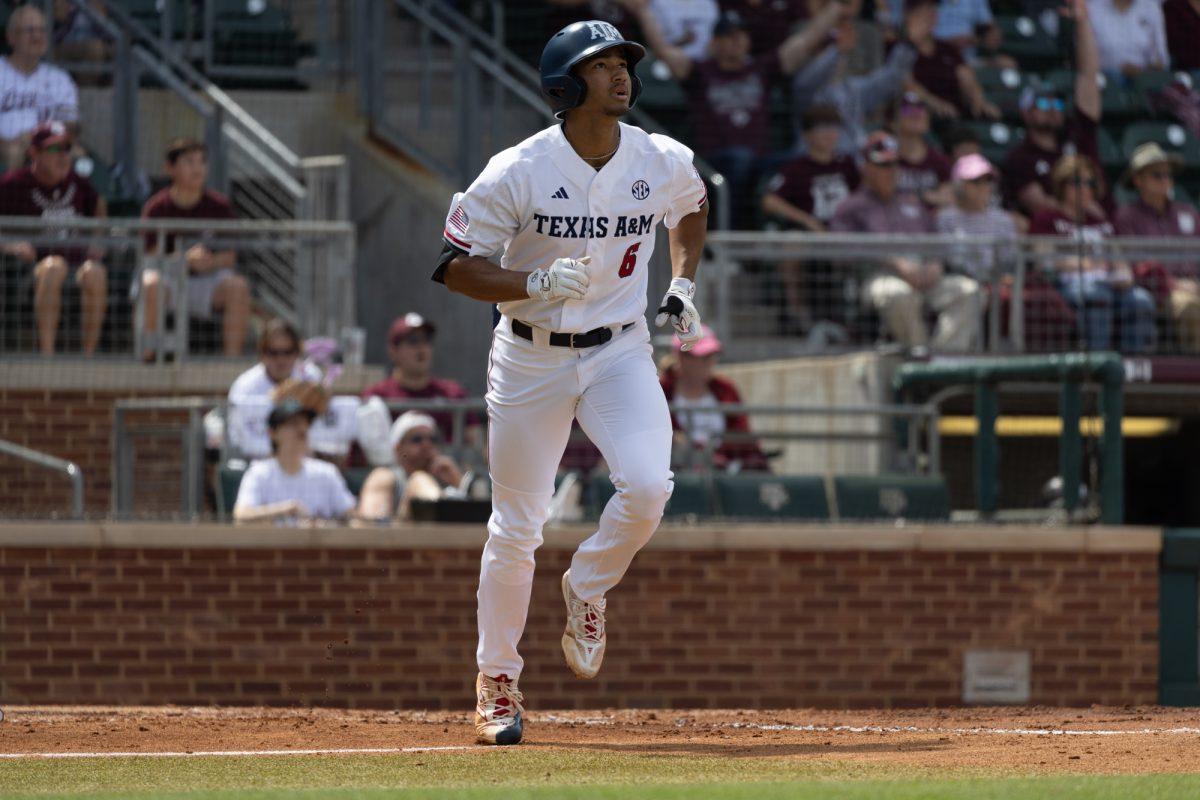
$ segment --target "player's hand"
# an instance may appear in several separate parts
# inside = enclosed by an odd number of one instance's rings
[[[527,292],[530,297],[548,302],[559,300],[583,300],[591,280],[588,274],[589,256],[577,260],[564,258],[555,260],[548,268],[537,269],[530,273],[527,282]]]
[[[678,277],[672,280],[660,306],[655,321],[656,326],[662,327],[669,319],[682,344],[682,350],[687,351],[701,338],[700,316],[692,300],[695,292],[695,285],[690,279]]]

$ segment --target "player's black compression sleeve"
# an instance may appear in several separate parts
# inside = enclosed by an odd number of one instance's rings
[[[455,258],[461,255],[469,255],[467,252],[443,240],[444,247],[431,278],[435,282],[445,285],[445,273],[449,263]]]

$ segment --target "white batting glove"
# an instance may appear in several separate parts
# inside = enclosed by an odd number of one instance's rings
[[[699,314],[692,300],[695,292],[695,285],[690,279],[678,277],[672,280],[669,288],[664,297],[655,319],[656,326],[662,327],[669,319],[682,344],[682,350],[687,351],[702,337]]]
[[[581,300],[585,295],[590,282],[588,271],[590,257],[584,257],[578,260],[565,258],[556,259],[548,268],[540,268],[530,273],[527,279],[527,293],[533,299],[540,299],[547,302],[566,299]]]

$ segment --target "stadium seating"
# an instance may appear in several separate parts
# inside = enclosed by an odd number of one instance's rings
[[[677,473],[674,478],[675,488],[664,514],[665,519],[701,519],[715,516],[716,510],[713,501],[714,495],[711,476],[705,474]],[[590,482],[589,491],[590,499],[588,505],[591,518],[598,518],[605,505],[615,492],[613,485],[606,475],[594,479]]]
[[[833,479],[838,516],[843,520],[895,519],[945,520],[949,518],[950,506],[947,486],[943,476],[918,476],[895,474],[865,476],[838,476]]]
[[[749,519],[781,518],[791,520],[828,520],[830,515],[824,479],[817,476],[778,476],[760,473],[744,473],[736,475],[719,475],[715,478],[716,496],[720,512],[725,517]]]
[[[969,120],[958,123],[963,127],[973,132],[979,139],[983,155],[990,161],[996,164],[1002,164],[1009,149],[1024,137],[1024,130],[1004,122],[996,122]]]
[[[1056,37],[1046,30],[1042,24],[1028,16],[996,16],[995,22],[1002,32],[1003,40],[1002,51],[1011,56],[1026,69],[1050,69],[1062,63],[1063,56]]]
[[[1179,155],[1184,159],[1185,167],[1191,170],[1200,169],[1200,142],[1179,124],[1162,121],[1145,121],[1131,124],[1125,129],[1121,144],[1126,162],[1136,147],[1143,143],[1153,141],[1158,143],[1166,149]]]

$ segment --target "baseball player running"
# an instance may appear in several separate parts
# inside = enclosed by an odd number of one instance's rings
[[[668,409],[656,376],[646,319],[647,270],[660,220],[668,227],[673,279],[655,318],[659,327],[669,320],[687,348],[701,337],[693,280],[704,243],[708,209],[705,187],[692,164],[692,152],[677,141],[618,122],[635,102],[642,87],[634,69],[646,51],[606,22],[572,23],[549,39],[540,61],[543,94],[561,122],[496,155],[466,192],[454,196],[444,230],[445,249],[433,277],[453,291],[500,306],[488,367],[489,457],[494,497],[478,592],[477,735],[485,744],[516,744],[522,739],[522,696],[517,686],[523,663],[517,649],[526,621],[536,550],[541,542],[557,469],[575,418],[606,458],[616,492],[603,511],[596,533],[581,544],[561,582],[568,617],[561,645],[569,668],[582,679],[597,675],[605,650],[605,597],[658,526],[673,487],[669,466],[672,434]]]

